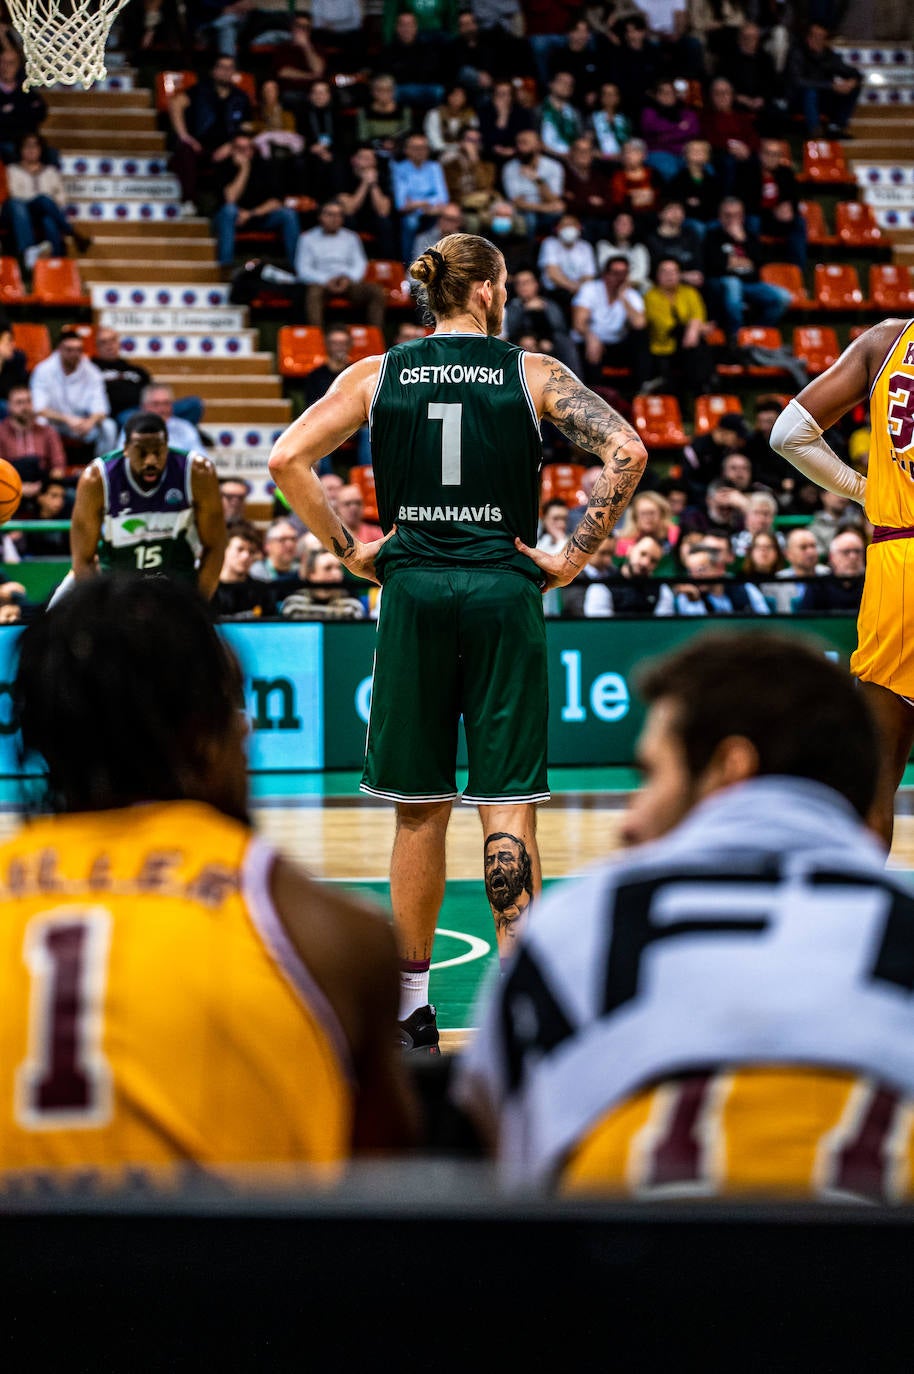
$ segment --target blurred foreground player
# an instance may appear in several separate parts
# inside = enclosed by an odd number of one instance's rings
[[[858,643],[850,664],[875,716],[881,740],[881,771],[871,823],[890,849],[893,835],[895,796],[914,742],[914,602],[905,596],[914,565],[914,320],[889,319],[871,328],[851,344],[832,367],[808,384],[780,414],[770,434],[771,447],[822,488],[861,503],[875,531],[867,555],[865,582],[857,622]],[[869,460],[865,478],[836,457],[822,433],[869,397],[871,432]]]
[[[353,1150],[403,1146],[412,1136],[411,1102],[393,1046],[397,980],[393,937],[385,920],[335,892],[319,887],[253,834],[248,815],[240,673],[197,593],[167,579],[151,581],[114,575],[80,583],[24,635],[13,694],[25,755],[45,760],[51,815],[27,822],[0,850],[0,925],[5,986],[0,1013],[0,1167],[6,1176],[87,1169],[113,1181],[141,1169],[168,1181],[177,1165],[270,1180],[280,1170],[331,1178]]]
[[[649,667],[642,685],[649,712],[638,750],[645,780],[628,813],[623,834],[640,848],[550,892],[535,909],[510,972],[485,998],[479,1030],[462,1063],[458,1097],[490,1137],[506,1181],[580,1192],[629,1193],[643,1198],[711,1196],[908,1199],[914,1190],[914,1032],[914,896],[885,871],[881,846],[863,822],[873,799],[878,767],[877,734],[865,697],[825,653],[790,636],[718,632],[693,641]]]

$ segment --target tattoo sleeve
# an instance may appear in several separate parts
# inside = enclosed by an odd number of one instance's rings
[[[638,487],[648,455],[636,430],[605,401],[588,388],[565,366],[548,358],[548,374],[543,390],[544,418],[548,418],[571,443],[598,456],[603,463],[603,470],[593,488],[585,514],[565,547],[565,559],[580,568],[579,553],[586,561],[615,526]]]

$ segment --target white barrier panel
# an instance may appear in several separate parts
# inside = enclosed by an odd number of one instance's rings
[[[123,309],[109,307],[99,311],[99,324],[116,330],[145,331],[158,331],[164,333],[181,333],[185,331],[201,331],[216,333],[223,331],[242,331],[246,328],[245,309],[238,307],[214,307],[210,310],[200,309],[173,310],[165,309]]]
[[[110,200],[74,199],[66,206],[66,213],[71,218],[107,223],[138,222],[156,223],[178,221],[181,217],[181,206],[171,198],[157,201],[143,200]]]
[[[199,358],[243,356],[252,354],[254,330],[241,333],[209,333],[164,335],[157,333],[128,333],[123,335],[121,341],[121,352],[125,355],[159,356],[164,358],[187,357]]]
[[[133,176],[106,176],[101,174],[85,175],[68,174],[63,177],[68,200],[94,202],[128,200],[135,197],[138,201],[180,202],[180,187],[177,179],[170,175],[140,174]]]
[[[70,153],[61,155],[60,170],[64,176],[139,177],[152,177],[168,172],[168,154],[153,156],[136,156],[113,154]]]
[[[96,310],[111,307],[133,308],[140,307],[177,309],[222,306],[228,304],[229,288],[227,284],[210,283],[198,285],[178,284],[173,286],[157,283],[95,283],[90,288],[92,305]]]

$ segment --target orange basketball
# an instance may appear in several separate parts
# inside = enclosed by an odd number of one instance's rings
[[[19,474],[15,467],[6,460],[0,459],[0,524],[5,523],[14,515],[20,504],[22,493],[22,482]]]

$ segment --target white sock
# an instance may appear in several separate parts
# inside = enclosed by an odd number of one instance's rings
[[[422,971],[406,970],[401,970],[399,975],[400,985],[400,1002],[398,1016],[399,1021],[405,1020],[416,1010],[428,1004],[430,974],[428,969]]]

